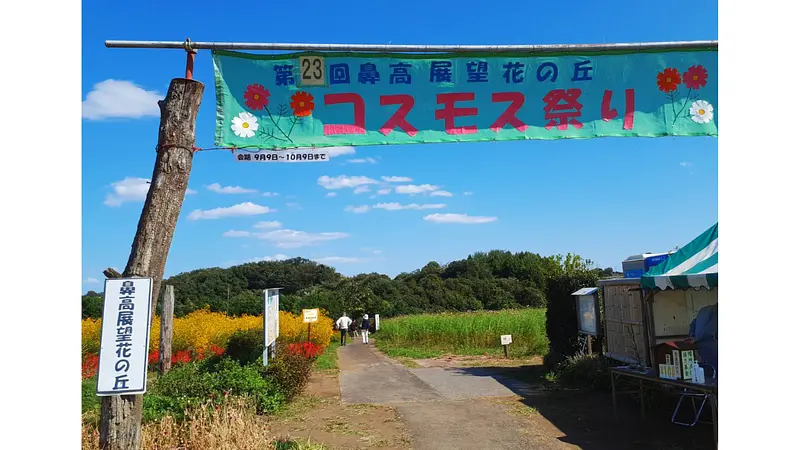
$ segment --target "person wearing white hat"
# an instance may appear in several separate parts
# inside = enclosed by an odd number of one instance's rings
[[[369,333],[370,323],[368,314],[365,314],[363,317],[360,328],[361,328],[362,343],[364,344],[368,344],[369,342],[369,336],[368,338]]]

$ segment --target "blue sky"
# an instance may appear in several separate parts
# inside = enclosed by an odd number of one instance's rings
[[[669,137],[365,147],[334,157],[330,163],[239,165],[227,151],[197,153],[186,198],[166,267],[166,276],[199,268],[236,264],[266,258],[301,256],[330,264],[346,275],[373,271],[393,275],[418,268],[432,260],[444,262],[494,248],[550,254],[573,252],[619,270],[621,259],[643,251],[664,251],[687,242],[717,220],[717,138],[673,138]],[[304,12],[289,4],[194,2],[191,6],[149,1],[124,4],[88,0],[83,2],[83,261],[84,290],[102,290],[102,270],[107,267],[124,268],[147,188],[140,180],[152,176],[159,119],[153,112],[154,101],[163,97],[171,79],[183,75],[185,55],[177,50],[105,49],[106,39],[211,41],[408,44],[523,44],[623,42],[717,39],[717,2],[672,1],[669,10],[646,1],[527,2],[501,7],[471,0],[459,1],[458,8],[416,0],[401,2],[304,2]],[[209,51],[197,55],[195,78],[207,85],[197,124],[198,147],[213,146],[214,110],[213,70]],[[263,214],[191,220],[193,210],[207,211],[249,202],[276,211]],[[406,185],[434,185],[453,194],[449,197],[392,193],[371,198],[379,188]],[[447,204],[443,209],[352,212],[347,207],[383,203]],[[433,212],[497,218],[487,223],[438,223],[422,219]],[[343,177],[366,177],[378,181],[370,193],[355,193],[353,188],[336,189]],[[228,231],[261,233],[271,239],[224,236]],[[407,177],[412,181],[387,183],[381,177]],[[249,204],[241,209],[258,210]]]

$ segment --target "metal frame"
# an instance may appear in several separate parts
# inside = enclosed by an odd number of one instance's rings
[[[109,48],[138,48],[181,49],[189,51],[202,49],[217,50],[244,50],[289,51],[372,52],[400,53],[405,52],[434,53],[454,53],[489,52],[497,53],[518,52],[546,53],[559,52],[594,52],[617,51],[700,50],[718,50],[717,40],[637,43],[587,44],[523,45],[409,45],[377,44],[327,44],[305,43],[247,43],[225,42],[192,42],[188,39],[184,41],[151,41],[107,40],[104,45]]]
[[[618,421],[617,408],[617,394],[636,393],[640,394],[640,416],[643,421],[645,418],[645,406],[644,399],[645,381],[659,385],[667,385],[684,389],[681,395],[687,395],[689,391],[697,392],[710,402],[715,445],[718,441],[718,425],[717,421],[718,399],[718,390],[716,382],[716,370],[714,374],[713,383],[709,383],[710,379],[704,384],[695,384],[682,380],[673,380],[658,377],[654,370],[650,369],[645,372],[635,371],[619,367],[609,369],[612,386],[612,406],[614,419]],[[638,390],[632,391],[617,391],[616,384],[619,377],[623,376],[635,379],[638,383]]]

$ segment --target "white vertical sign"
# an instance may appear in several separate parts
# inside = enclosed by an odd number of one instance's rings
[[[120,279],[107,279],[105,283],[103,312],[97,386],[96,392],[98,396],[106,396],[128,394],[142,394],[146,391],[148,347],[149,343],[152,288],[152,278],[122,278]]]
[[[265,347],[268,347],[276,341],[279,335],[279,289],[267,289],[264,293],[264,327]]]
[[[380,328],[380,323],[379,314],[375,314],[375,329],[377,332]]]

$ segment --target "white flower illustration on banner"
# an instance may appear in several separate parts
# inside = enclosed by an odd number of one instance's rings
[[[233,118],[231,128],[236,136],[246,138],[250,138],[254,136],[259,127],[257,118],[248,112],[241,112],[238,116]]]
[[[693,121],[697,123],[709,123],[713,118],[713,106],[706,101],[702,100],[697,101],[693,102],[689,111],[690,114]]]

